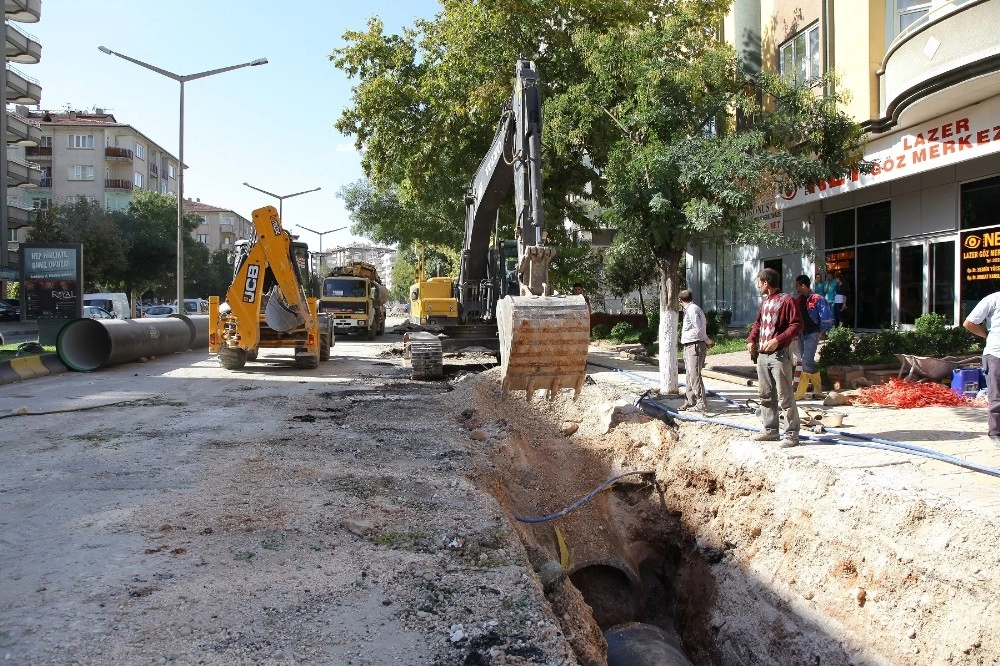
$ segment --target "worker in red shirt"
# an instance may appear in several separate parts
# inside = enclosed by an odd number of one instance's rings
[[[757,275],[756,284],[762,298],[761,304],[747,340],[747,350],[756,363],[760,406],[760,415],[765,430],[752,438],[756,441],[779,441],[782,448],[793,447],[798,444],[800,423],[792,382],[793,378],[793,368],[789,345],[798,338],[803,329],[803,323],[794,298],[781,291],[779,286],[780,276],[775,269],[765,268]],[[787,424],[783,437],[779,433],[779,408]]]

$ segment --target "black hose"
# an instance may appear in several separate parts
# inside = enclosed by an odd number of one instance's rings
[[[587,503],[602,491],[608,488],[622,478],[633,475],[654,475],[656,471],[650,470],[645,470],[641,471],[633,471],[624,473],[611,478],[606,481],[586,495],[572,504],[553,514],[546,516],[534,518],[530,518],[516,515],[514,516],[517,521],[525,523],[542,523],[562,517],[566,515]]]

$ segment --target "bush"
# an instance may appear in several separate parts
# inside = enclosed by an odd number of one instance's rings
[[[732,318],[732,312],[727,310],[723,311],[709,310],[706,314],[706,327],[708,335],[711,337],[727,332]]]
[[[897,354],[909,354],[919,356],[952,356],[975,353],[981,350],[981,344],[975,336],[961,326],[949,327],[942,316],[935,313],[928,313],[916,319],[914,331],[884,330],[874,334],[859,335],[856,340],[853,332],[845,327],[836,327],[827,333],[827,341],[820,351],[820,363],[825,366],[838,365],[865,365],[894,362]]]
[[[629,338],[637,337],[637,330],[630,324],[626,322],[617,322],[612,328],[609,335],[611,339],[617,342],[626,342]]]
[[[658,309],[651,309],[647,311],[647,320],[648,328],[658,332],[660,314]]]
[[[852,363],[854,359],[853,352],[854,335],[850,328],[838,326],[830,330],[827,334],[826,342],[820,350],[820,361],[824,366],[841,365]]]
[[[600,339],[605,339],[609,337],[610,331],[609,327],[603,324],[598,324],[593,327],[591,331],[591,339],[597,340]]]
[[[648,327],[638,332],[638,340],[644,347],[649,348],[658,342],[658,329],[654,327]]]

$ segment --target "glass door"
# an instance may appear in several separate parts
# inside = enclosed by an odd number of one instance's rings
[[[902,327],[912,327],[918,317],[925,313],[934,312],[942,315],[947,325],[955,325],[956,321],[956,242],[954,237],[915,240],[899,242],[896,246],[896,279],[897,323]]]

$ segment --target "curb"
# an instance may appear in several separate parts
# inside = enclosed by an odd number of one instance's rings
[[[0,362],[0,385],[9,384],[40,377],[65,373],[69,370],[59,359],[57,355],[52,353],[41,355],[35,355],[12,359]]]

